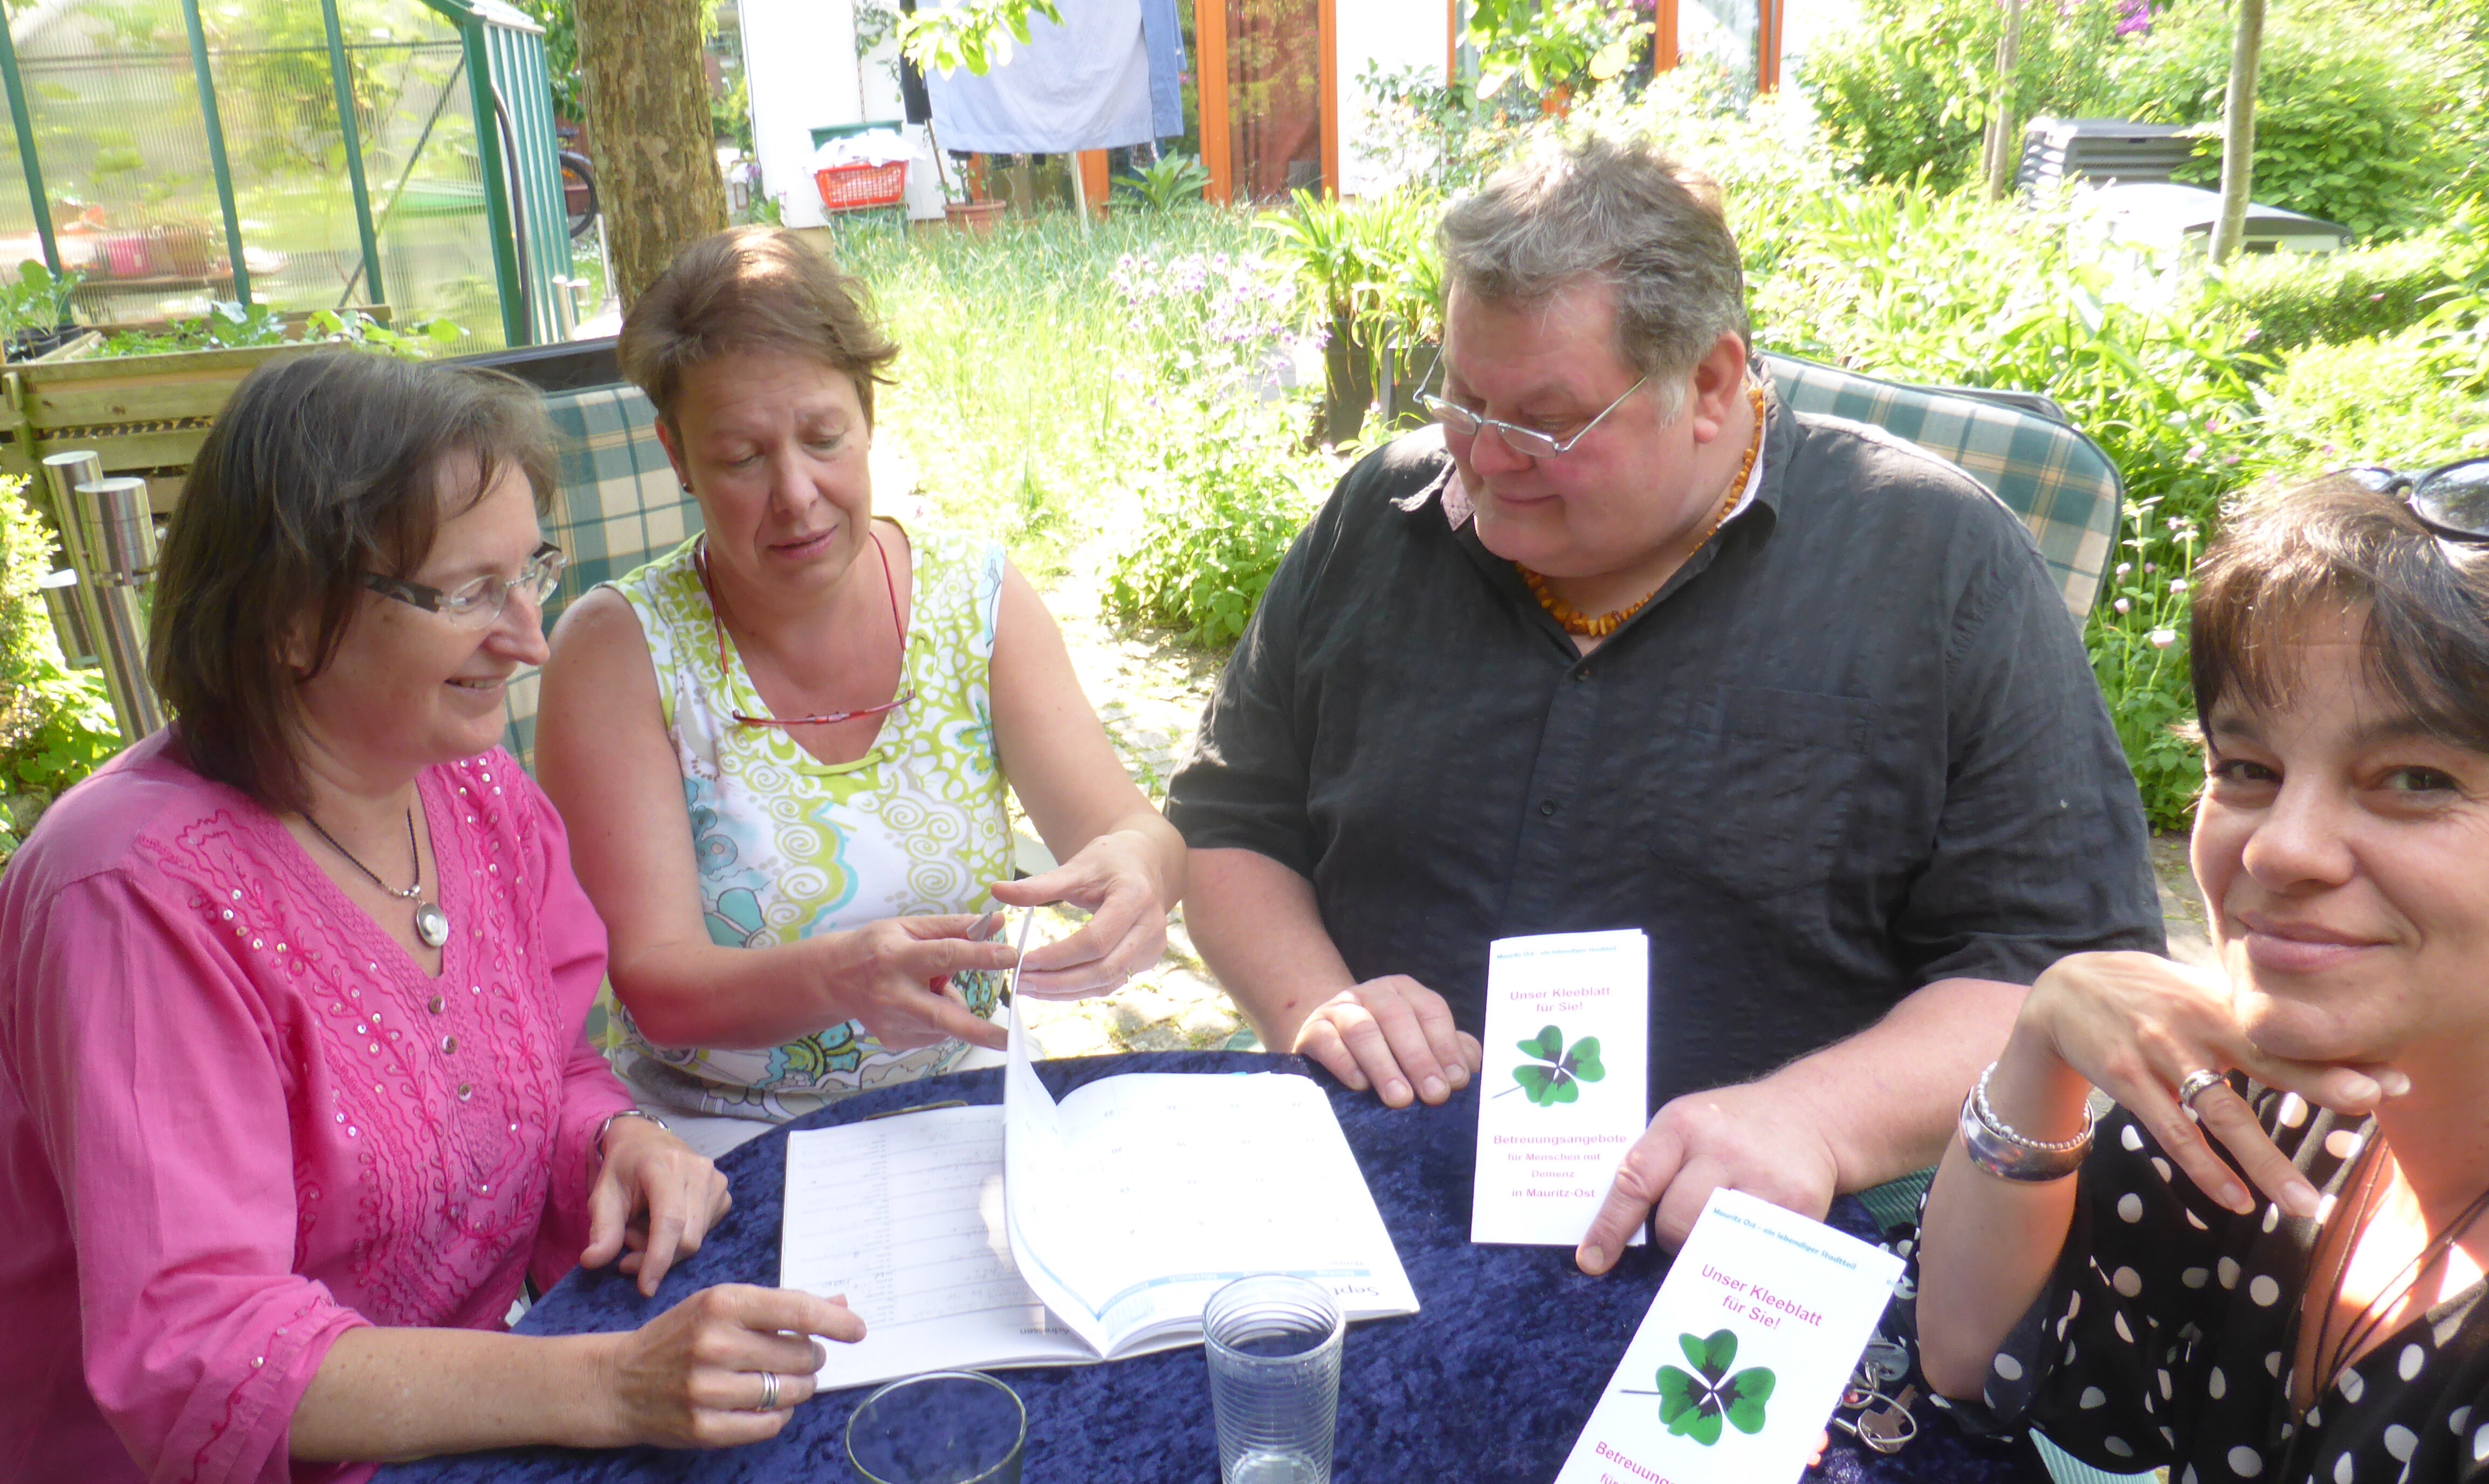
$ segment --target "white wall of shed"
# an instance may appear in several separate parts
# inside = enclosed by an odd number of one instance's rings
[[[855,43],[854,0],[738,0],[752,105],[755,150],[761,172],[761,192],[782,202],[785,223],[791,227],[820,226],[824,219],[811,168],[813,128],[861,123],[867,118]]]

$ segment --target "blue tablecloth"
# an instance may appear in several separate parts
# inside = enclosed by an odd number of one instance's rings
[[[1557,1472],[1666,1272],[1656,1249],[1634,1250],[1607,1276],[1581,1275],[1567,1248],[1473,1245],[1468,1240],[1476,1106],[1475,1086],[1440,1107],[1391,1111],[1293,1057],[1207,1051],[1091,1058],[1039,1064],[1057,1097],[1094,1078],[1129,1072],[1303,1071],[1329,1094],[1422,1305],[1420,1315],[1352,1325],[1345,1341],[1334,1478],[1344,1484],[1409,1480],[1545,1482]],[[1217,1470],[1203,1356],[1195,1347],[1108,1364],[1001,1372],[1028,1406],[1027,1484],[1216,1484]],[[863,1389],[824,1395],[802,1407],[775,1441],[722,1452],[519,1450],[439,1459],[382,1470],[383,1484],[447,1484],[451,1481],[699,1480],[706,1484],[842,1484],[855,1477],[843,1453],[844,1427]],[[775,1130],[724,1159],[735,1208],[696,1257],[673,1270],[652,1300],[614,1272],[574,1272],[543,1298],[519,1327],[523,1333],[548,1334],[634,1328],[704,1285],[776,1281],[786,1134]],[[2026,1443],[1965,1439],[1940,1411],[1919,1404],[1920,1436],[1896,1456],[1876,1457],[1841,1436],[1813,1479],[1844,1484],[2046,1484]],[[938,1100],[1000,1101],[1000,1070],[981,1070],[859,1095],[789,1127],[823,1127]],[[1873,1237],[1864,1208],[1846,1199],[1834,1210],[1835,1224]]]

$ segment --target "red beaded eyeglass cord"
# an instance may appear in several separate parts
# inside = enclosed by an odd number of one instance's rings
[[[898,635],[901,669],[901,691],[889,702],[858,709],[786,720],[730,712],[731,721],[741,726],[788,728],[802,726],[832,725],[861,718],[883,715],[913,700],[913,687],[905,684],[906,636],[896,596],[895,580],[887,555],[876,530],[867,531],[881,561],[895,628]],[[695,552],[695,565],[710,609],[721,674],[730,675],[725,632],[705,556],[705,534]]]

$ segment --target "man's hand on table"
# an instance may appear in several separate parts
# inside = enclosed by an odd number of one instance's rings
[[[1582,1270],[1601,1274],[1615,1264],[1630,1235],[1656,1210],[1658,1241],[1672,1251],[1681,1244],[1714,1188],[1728,1185],[1816,1220],[1824,1217],[1839,1187],[1839,1161],[1819,1114],[1803,1096],[1769,1079],[1683,1096],[1664,1106],[1624,1160],[1576,1256]]]
[[[1318,1005],[1300,1026],[1291,1049],[1320,1064],[1354,1091],[1376,1090],[1388,1107],[1406,1107],[1416,1099],[1438,1105],[1475,1076],[1483,1063],[1478,1039],[1457,1029],[1445,998],[1410,977],[1395,975],[1365,981]]]

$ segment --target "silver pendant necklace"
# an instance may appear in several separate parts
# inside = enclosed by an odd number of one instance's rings
[[[422,880],[411,806],[407,813],[408,839],[415,875],[414,884],[403,890],[390,887],[373,870],[348,850],[306,811],[303,817],[321,838],[388,896],[401,900],[415,902],[413,924],[416,936],[428,947],[437,949],[445,945],[449,935],[449,925],[445,914],[436,902],[422,899]]]

